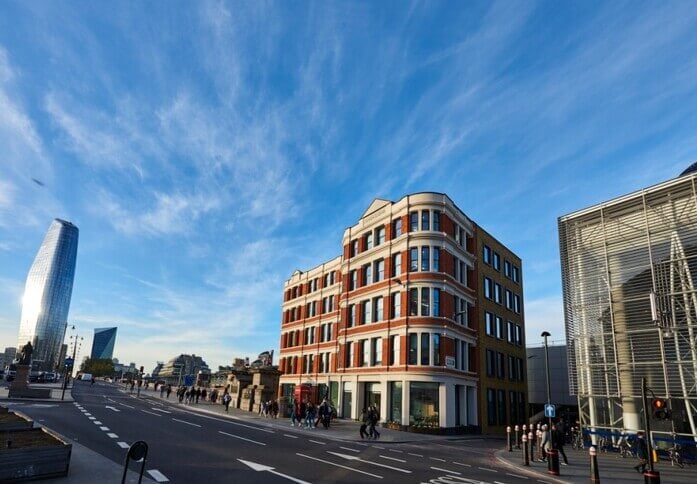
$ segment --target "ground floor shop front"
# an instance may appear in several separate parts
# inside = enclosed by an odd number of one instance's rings
[[[422,375],[389,373],[385,374],[355,375],[327,375],[314,379],[291,377],[281,377],[280,392],[282,399],[290,399],[291,396],[302,395],[302,399],[308,399],[317,403],[326,398],[335,408],[338,416],[342,418],[359,419],[363,410],[372,404],[379,409],[381,422],[395,426],[415,428],[471,428],[479,427],[477,407],[477,381],[473,378],[438,378],[428,375]]]

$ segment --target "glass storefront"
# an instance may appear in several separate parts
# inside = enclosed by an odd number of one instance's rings
[[[372,405],[376,406],[379,411],[381,403],[381,387],[379,383],[365,383],[365,397],[364,408],[367,408]]]
[[[389,382],[389,395],[390,401],[388,421],[396,422],[401,424],[402,416],[402,403],[403,389],[402,382]]]
[[[331,405],[337,405],[338,403],[339,390],[339,386],[338,382],[330,382],[330,401]]]
[[[409,409],[409,421],[410,425],[418,426],[439,427],[439,383],[421,382],[410,382]]]

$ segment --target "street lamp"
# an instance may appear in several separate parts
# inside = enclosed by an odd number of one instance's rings
[[[77,350],[78,340],[77,334],[76,332],[68,338],[72,340],[73,348],[72,362],[70,368],[70,374],[68,371],[68,365],[65,365],[63,386],[61,400],[64,400],[64,397],[67,386],[68,380],[69,375],[72,375],[72,371],[74,367]],[[71,325],[71,331],[76,331],[75,325]],[[84,339],[83,337],[79,337],[80,341]]]
[[[549,362],[548,351],[548,342],[547,338],[552,335],[549,332],[543,331],[541,335],[544,339],[545,362],[546,380],[547,405],[551,404],[551,399],[550,376]],[[552,426],[552,420],[551,413],[549,413],[548,422],[549,435],[551,436]]]

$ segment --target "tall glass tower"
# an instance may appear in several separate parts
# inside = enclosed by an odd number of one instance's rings
[[[117,327],[112,327],[110,328],[96,328],[94,331],[94,337],[90,357],[92,359],[112,359],[117,331]]]
[[[58,363],[65,334],[75,271],[79,230],[72,223],[56,218],[51,225],[28,273],[22,304],[22,312],[17,347],[21,348],[30,340],[34,348],[32,359],[32,369],[49,371],[54,369]]]

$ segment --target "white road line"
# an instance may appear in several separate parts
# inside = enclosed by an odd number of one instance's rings
[[[199,427],[201,427],[201,425],[178,419],[176,418],[172,418],[172,420],[189,425]]]
[[[100,430],[107,432],[111,430],[108,427],[104,426],[100,426]]]
[[[358,446],[368,447],[369,445],[369,444],[357,442],[355,442],[354,445],[360,445]]]
[[[91,416],[91,414],[87,412],[83,412],[85,416],[89,416],[87,417]]]
[[[128,443],[120,441],[121,442],[117,442],[117,446],[118,444],[121,448],[125,449],[130,447]]]
[[[229,436],[235,438],[253,443],[259,445],[266,446],[266,444],[261,442],[256,441],[242,437],[225,432],[221,431],[217,431],[221,434]]]
[[[102,423],[103,422],[99,421],[96,420],[92,422],[96,425],[102,425]]]
[[[372,447],[378,449],[385,450],[385,448],[381,446],[373,445],[372,446]]]
[[[299,437],[292,435],[288,434],[284,434],[285,437],[294,438],[292,439],[296,439]]]
[[[96,417],[91,416],[87,418],[90,420],[96,420]]]
[[[441,462],[446,462],[446,460],[444,459],[433,457],[429,457],[429,459]]]
[[[163,416],[159,414],[157,413],[156,413],[141,409],[142,412],[152,415],[160,417]]]
[[[194,412],[181,408],[179,408],[180,411],[200,418],[204,418],[224,423],[241,426],[255,430],[273,434],[275,431],[273,430],[261,428],[236,422],[234,422],[229,419],[223,419],[211,416],[201,414]]]
[[[494,484],[507,484],[500,481],[494,481],[493,480]]]
[[[457,465],[467,467],[471,467],[471,465],[469,464],[461,463],[453,461],[452,463]]]
[[[419,457],[423,457],[423,455],[415,453],[408,453],[409,455]]]
[[[113,439],[116,439],[120,437],[117,434],[113,433],[107,433],[107,437],[108,436]]]
[[[344,450],[348,450],[349,451],[358,453],[362,451],[358,449],[354,449],[345,447],[338,447]]]
[[[435,467],[430,467],[431,469],[456,475],[461,475],[461,473],[459,472],[441,468]]]
[[[153,406],[152,410],[153,410],[165,413],[167,414],[171,414],[172,412],[165,410],[157,408],[154,408]]]
[[[478,467],[478,469],[487,471],[495,473],[498,473],[498,471],[493,469],[481,467]]]
[[[387,456],[379,455],[379,457],[385,459],[393,461],[401,462],[402,463],[406,463],[406,460]]]
[[[389,449],[388,451],[396,453],[403,453],[403,451],[395,449]]]
[[[528,479],[529,479],[528,477],[516,474],[510,473],[506,473],[506,475],[513,477],[514,477],[527,480]]]
[[[153,469],[151,470],[147,470],[147,472],[155,481],[160,482],[169,482],[169,479],[164,476],[159,470]]]
[[[296,453],[298,456],[317,461],[337,467],[354,472],[360,473],[366,475],[376,478],[383,479],[383,476],[378,475],[363,471],[329,461],[314,457],[299,453]]]
[[[324,442],[313,440],[310,439],[309,442],[311,442],[321,445],[326,445],[326,443]]]
[[[133,409],[136,407],[132,406],[119,402],[116,402],[120,405],[128,408]]]

